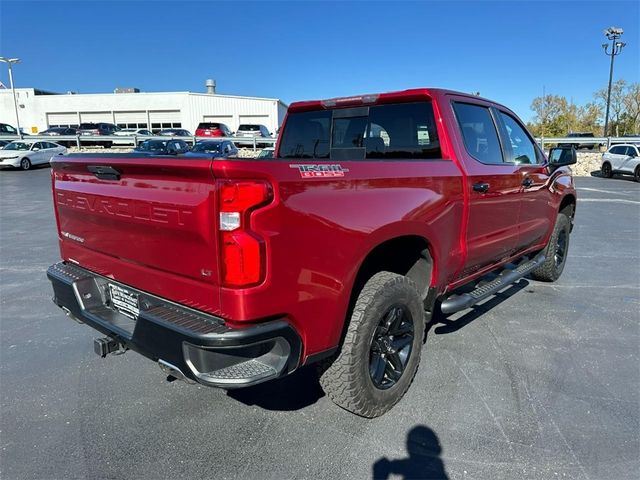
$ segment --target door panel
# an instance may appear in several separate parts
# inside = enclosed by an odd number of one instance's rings
[[[33,165],[43,163],[43,159],[45,154],[45,150],[43,146],[42,142],[38,142],[34,145],[33,149],[38,148],[38,150],[36,151],[32,149],[31,162]]]
[[[520,212],[518,224],[518,234],[517,250],[522,251],[529,247],[542,242],[552,227],[552,221],[555,217],[550,201],[551,193],[548,186],[550,175],[545,165],[521,167],[519,172],[522,186],[522,190],[520,194]]]
[[[519,197],[520,206],[517,225],[518,235],[516,250],[520,251],[542,242],[550,230],[552,219],[556,217],[550,210],[551,193],[548,188],[549,172],[545,165],[545,157],[520,121],[508,112],[496,109],[499,125],[507,155],[507,161],[516,165],[520,188]]]
[[[458,150],[466,168],[469,193],[469,215],[467,227],[467,256],[460,273],[462,278],[484,267],[510,256],[516,249],[518,235],[517,228],[519,209],[520,178],[517,166],[504,163],[504,157],[493,115],[488,105],[481,101],[469,103],[469,98],[454,98],[453,107],[458,125],[453,136],[458,143]]]
[[[637,161],[636,153],[634,147],[626,147],[624,159],[620,162],[619,170],[626,172],[633,172],[635,165]]]
[[[506,165],[493,167],[494,171],[488,174],[483,172],[473,172],[468,177],[470,193],[469,218],[467,229],[467,259],[463,270],[467,274],[514,254],[517,247],[518,229],[513,227],[518,224],[519,209],[520,177],[514,167]],[[473,190],[473,185],[485,183],[490,185],[486,193],[477,192]]]

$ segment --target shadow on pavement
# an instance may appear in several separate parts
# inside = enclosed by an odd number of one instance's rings
[[[471,310],[456,320],[449,320],[448,317],[455,314],[446,315],[441,312],[439,308],[437,308],[432,320],[426,328],[429,330],[436,325],[441,324],[434,329],[434,333],[438,335],[452,333],[464,327],[509,298],[527,287],[530,283],[527,279],[523,279],[513,284],[505,290],[497,294],[481,304],[473,306]]]
[[[623,180],[632,182],[636,183],[636,182],[633,175],[629,174],[630,175],[623,175],[614,173],[611,178],[607,179],[606,178],[602,176],[602,174],[600,170],[596,170],[596,171],[589,172],[591,177],[595,177],[602,178],[606,180]]]
[[[442,449],[438,438],[433,430],[423,425],[418,425],[411,429],[407,435],[407,458],[393,460],[383,457],[374,463],[372,475],[374,480],[383,480],[393,476],[400,476],[404,479],[448,479],[441,456]]]
[[[325,394],[320,386],[315,368],[311,367],[304,367],[291,374],[280,379],[259,384],[255,386],[234,390],[228,390],[227,395],[247,405],[255,405],[267,410],[280,411],[289,411],[298,410],[313,404]]]

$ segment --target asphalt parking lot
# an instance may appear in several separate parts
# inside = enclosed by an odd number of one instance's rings
[[[418,374],[408,394],[389,414],[369,421],[337,408],[321,393],[313,371],[304,369],[285,379],[232,393],[175,382],[169,384],[156,365],[134,353],[100,360],[92,351],[93,329],[74,323],[53,305],[45,268],[59,259],[47,167],[28,172],[0,171],[0,397],[0,477],[4,479],[246,478],[426,478],[479,479],[546,478],[640,478],[640,185],[626,179],[577,178],[579,202],[567,266],[561,279],[554,285],[525,280],[476,309],[442,320],[431,328]]]

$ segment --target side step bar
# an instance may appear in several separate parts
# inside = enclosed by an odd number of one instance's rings
[[[544,262],[546,257],[542,254],[540,254],[534,258],[523,263],[514,269],[502,271],[497,278],[476,288],[472,291],[468,293],[464,293],[460,295],[454,294],[445,299],[441,304],[441,311],[445,314],[450,314],[467,309],[521,279]]]

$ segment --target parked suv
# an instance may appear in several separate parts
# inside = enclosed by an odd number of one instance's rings
[[[76,136],[78,131],[74,128],[68,127],[52,127],[39,133],[38,135],[47,136],[56,136],[54,137],[63,136]],[[68,147],[75,146],[77,141],[73,140],[61,140],[55,139],[56,143],[63,146]]]
[[[97,123],[81,123],[77,130],[77,134],[81,136],[109,136],[120,130],[120,128],[114,124],[108,123],[101,122]],[[111,148],[113,141],[81,141],[82,144],[87,145],[100,145],[106,148]]]
[[[580,143],[567,143],[559,144],[560,147],[572,147],[576,149],[583,147],[591,149],[599,148],[604,144],[596,142],[582,142]],[[572,132],[567,135],[567,138],[595,138],[594,134],[591,132]]]
[[[640,182],[640,146],[633,144],[619,144],[610,147],[602,156],[602,160],[601,173],[603,177],[610,178],[615,174],[630,175],[634,176],[635,181]]]
[[[195,132],[195,136],[200,137],[231,137],[232,133],[228,127],[228,126],[223,123],[213,122],[200,122]]]
[[[529,274],[533,279],[552,282],[561,276],[567,260],[577,196],[569,167],[577,159],[574,148],[555,148],[548,159],[516,115],[504,106],[476,96],[438,89],[416,89],[396,92],[290,104],[273,161],[239,158],[143,157],[139,155],[78,155],[53,160],[52,186],[62,261],[47,269],[54,291],[53,301],[68,315],[105,334],[93,344],[99,356],[133,350],[156,362],[170,377],[226,389],[244,387],[284,376],[304,365],[315,364],[327,396],[344,409],[365,417],[377,417],[392,408],[410,387],[418,368],[427,326],[436,308],[447,314],[466,310]],[[122,375],[136,375],[129,367]]]
[[[250,138],[250,139],[257,138],[271,138],[271,135],[269,131],[266,126],[259,124],[241,124],[238,128],[236,134],[237,140],[234,142],[239,145],[249,145],[253,146],[253,141],[248,142],[240,140]],[[265,144],[263,143],[256,143],[256,146],[259,147],[270,146],[270,143]]]

